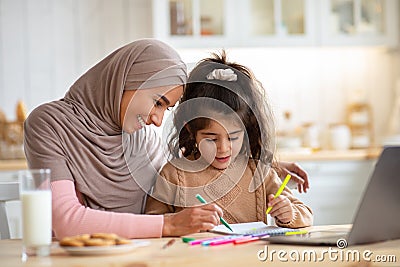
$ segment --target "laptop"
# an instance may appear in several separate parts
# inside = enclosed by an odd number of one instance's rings
[[[347,242],[347,245],[353,245],[371,243],[400,238],[400,147],[391,146],[384,148],[376,164],[354,218],[351,230],[346,232],[341,230],[335,231],[312,231],[306,234],[301,235],[281,236],[275,236],[263,239],[272,243],[308,245],[320,245],[335,246],[340,244],[337,242]]]

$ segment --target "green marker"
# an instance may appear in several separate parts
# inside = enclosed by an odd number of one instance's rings
[[[291,176],[292,175],[288,174],[275,195],[274,194],[274,199],[278,197],[283,191],[289,181],[291,177]],[[271,211],[272,207],[273,206],[271,206],[267,208],[266,214],[267,214]]]
[[[188,243],[188,242],[196,240],[195,238],[187,237],[183,237],[182,240],[184,243]]]
[[[220,219],[221,223],[229,229],[229,230],[233,232],[232,228],[229,225],[221,216]],[[196,193],[196,197],[201,203],[206,204],[207,204],[207,203],[203,197],[201,195],[197,194]]]

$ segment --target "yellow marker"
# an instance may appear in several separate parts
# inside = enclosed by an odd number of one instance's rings
[[[278,197],[282,192],[289,181],[291,177],[291,176],[292,175],[288,174],[275,195],[274,194],[274,199]],[[267,214],[271,211],[272,207],[271,205],[267,210],[266,213]]]
[[[309,232],[306,230],[299,230],[301,231],[286,232],[285,234],[286,236],[291,235],[308,234],[307,233]]]

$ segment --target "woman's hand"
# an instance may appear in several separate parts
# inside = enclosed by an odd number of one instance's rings
[[[298,185],[297,186],[299,192],[302,193],[302,192],[306,193],[309,188],[309,182],[308,175],[305,170],[300,167],[297,163],[293,162],[278,161],[276,167],[278,168],[275,168],[280,178],[284,177],[288,174],[289,174],[293,177],[291,179],[295,181]]]
[[[164,223],[162,233],[163,236],[180,236],[188,234],[196,233],[202,231],[210,230],[219,224],[220,219],[223,215],[222,209],[214,204],[209,204],[199,207],[187,208],[177,213],[167,214],[164,215]]]
[[[285,196],[281,195],[276,198],[275,199],[273,194],[269,194],[271,195],[268,195],[268,207],[272,206],[272,208],[269,214],[283,223],[288,223],[292,221],[294,217],[294,211],[293,206],[290,200]]]

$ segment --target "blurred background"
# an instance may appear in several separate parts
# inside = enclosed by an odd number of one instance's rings
[[[0,169],[14,170],[26,167],[22,147],[22,122],[28,113],[42,103],[60,99],[79,76],[115,49],[139,38],[159,38],[176,48],[189,67],[199,60],[225,48],[229,59],[250,67],[264,87],[274,110],[277,123],[277,137],[278,158],[300,162],[310,174],[313,191],[303,197],[317,212],[316,223],[349,223],[356,206],[357,201],[367,181],[367,177],[384,144],[400,144],[400,1],[396,0],[133,0],[34,0],[0,0],[0,160]],[[4,159],[20,159],[12,164]],[[18,228],[18,223],[13,223],[14,230]]]
[[[318,131],[318,141],[288,138],[279,143],[283,147],[294,147],[333,148],[324,139],[324,131],[342,124],[352,127],[356,124],[364,124],[365,128],[350,129],[356,137],[354,143],[341,145],[351,148],[379,145],[386,141],[388,136],[399,133],[398,92],[400,88],[399,18],[400,8],[397,0],[165,0],[88,0],[84,1],[72,0],[53,1],[49,0],[0,0],[0,108],[8,121],[17,120],[16,107],[18,101],[23,101],[28,113],[41,103],[61,98],[75,80],[89,68],[115,49],[136,39],[149,37],[162,39],[178,50],[187,63],[192,63],[223,48],[227,50],[229,59],[250,67],[264,86],[274,108],[279,134],[301,137],[310,129],[312,139]]]

